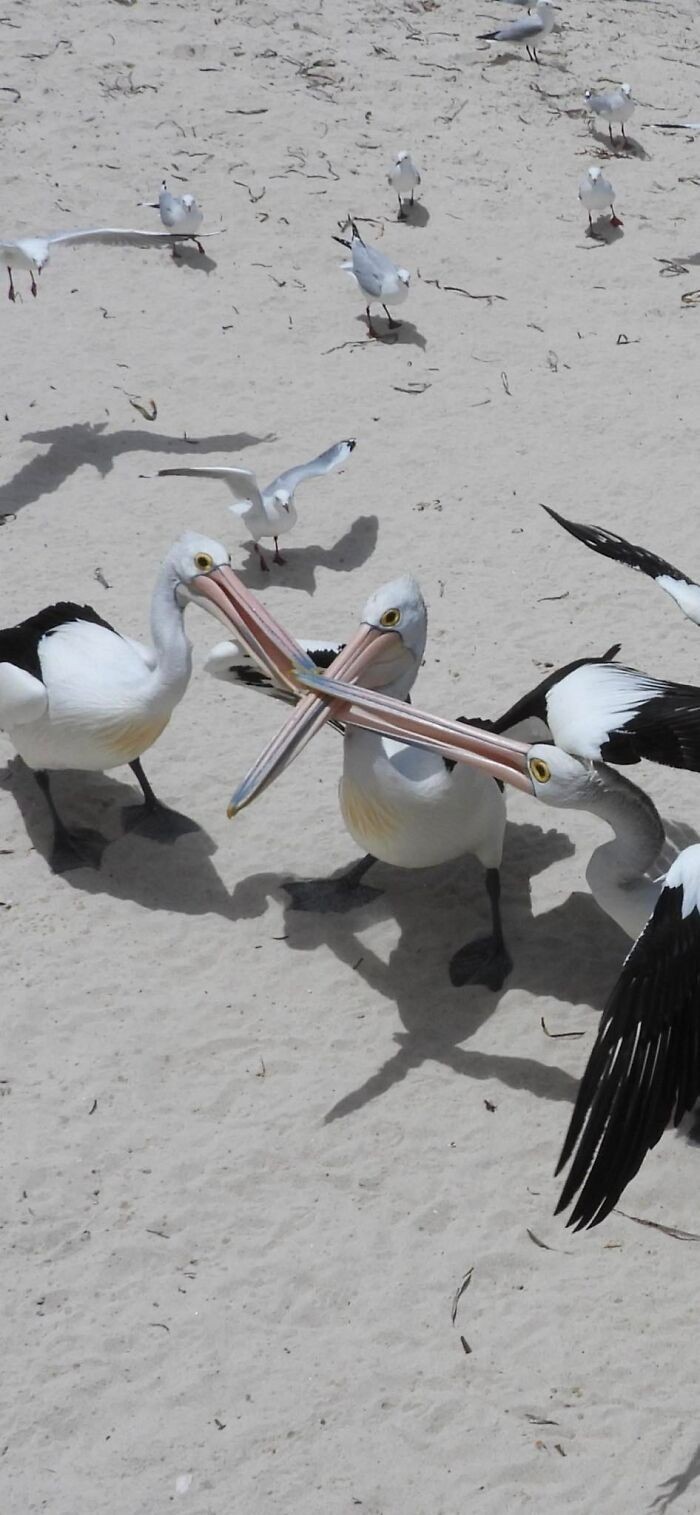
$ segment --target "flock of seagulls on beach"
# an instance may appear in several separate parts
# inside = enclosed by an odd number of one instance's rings
[[[567,1131],[557,1172],[568,1169],[558,1206],[576,1229],[597,1224],[610,1212],[671,1119],[677,1124],[700,1094],[700,844],[680,849],[668,834],[652,800],[621,770],[644,760],[700,773],[700,688],[650,676],[618,662],[619,645],[559,669],[496,716],[449,720],[416,708],[410,698],[426,647],[428,619],[420,586],[408,575],[378,587],[367,600],[354,636],[313,642],[297,640],[236,575],[226,546],[190,530],[166,552],[152,592],[150,646],[123,636],[91,607],[60,601],[0,633],[0,727],[36,777],[54,827],[50,858],[55,873],[100,865],[106,841],[97,831],[72,829],[57,808],[50,777],[56,770],[104,771],[128,764],[142,792],[142,802],[127,809],[123,825],[157,839],[178,835],[195,824],[157,799],[142,767],[142,755],[158,740],[187,689],[193,663],[183,621],[187,605],[196,604],[224,626],[228,639],[214,646],[204,667],[210,676],[293,706],[287,720],[231,795],[227,814],[236,816],[277,780],[328,722],[342,733],[343,752],[339,802],[343,824],[363,855],[340,879],[289,883],[293,909],[347,912],[374,896],[366,877],[376,860],[397,868],[421,869],[472,854],[482,864],[491,920],[490,933],[458,948],[449,964],[451,983],[501,989],[513,968],[501,908],[501,870],[508,790],[516,789],[546,806],[590,812],[608,823],[613,836],[594,850],[585,873],[591,894],[634,942],[609,996]],[[234,497],[230,509],[252,540],[262,573],[270,570],[260,540],[274,541],[274,564],[284,564],[278,540],[297,523],[295,492],[307,479],[323,477],[349,462],[356,442],[347,438],[261,487],[253,471],[232,466],[163,468],[157,474],[219,480]],[[173,195],[164,180],[157,200],[140,204],[159,213],[162,230],[96,228],[0,241],[12,303],[18,298],[13,275],[28,272],[31,295],[56,246],[168,247],[174,257],[187,240],[203,252],[203,212],[192,194]],[[391,334],[399,324],[391,312],[408,298],[411,274],[365,240],[351,216],[335,239],[350,253],[341,268],[352,277],[366,314],[369,338],[382,339],[371,310],[382,307]],[[700,626],[700,585],[662,558],[602,527],[578,524],[549,509],[555,523],[587,548],[651,577],[691,620]],[[521,48],[533,63],[555,27],[553,0],[541,0],[480,40]],[[585,91],[586,107],[627,145],[625,126],[636,107],[630,84],[605,92]],[[400,151],[386,173],[402,221],[411,217],[422,176],[409,151]],[[578,187],[592,235],[599,235],[594,218],[606,213],[618,228],[613,185],[592,165]]]

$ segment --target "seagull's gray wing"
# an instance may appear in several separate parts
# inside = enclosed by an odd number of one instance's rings
[[[223,466],[183,467],[165,468],[158,471],[158,476],[194,476],[220,479],[226,482],[239,503],[231,508],[237,516],[243,516],[253,505],[263,509],[263,498],[255,475],[252,471]]]
[[[175,240],[191,240],[194,234],[165,231],[144,231],[136,229],[110,228],[98,228],[52,234],[45,239],[52,245],[102,244],[147,247],[169,245]],[[217,231],[203,234],[210,237],[221,233]],[[197,241],[204,239],[197,233]]]
[[[495,40],[501,41],[526,42],[534,40],[539,36],[543,28],[541,19],[534,15],[527,15],[501,28],[492,35]]]
[[[312,460],[285,471],[269,485],[265,493],[272,494],[278,489],[286,491],[291,495],[303,480],[325,474],[342,464],[351,454],[356,444],[354,439],[348,439],[335,444]]]
[[[383,278],[388,274],[396,272],[396,266],[382,253],[354,239],[352,246],[352,267],[361,288],[369,295],[377,299],[381,297]]]

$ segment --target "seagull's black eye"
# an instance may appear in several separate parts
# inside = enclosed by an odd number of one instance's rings
[[[388,629],[396,627],[399,623],[401,619],[401,611],[397,608],[391,608],[382,614],[380,618],[380,626]]]
[[[538,758],[530,760],[528,767],[531,775],[536,782],[543,784],[548,782],[551,777],[551,770],[546,762]]]
[[[211,571],[214,566],[213,558],[207,552],[200,552],[195,555],[194,561],[196,569],[200,572],[205,573]]]

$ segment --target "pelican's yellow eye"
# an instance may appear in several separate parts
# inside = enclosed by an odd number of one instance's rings
[[[401,611],[397,608],[392,608],[383,613],[380,619],[380,626],[384,628],[393,628],[399,624],[401,617]]]
[[[212,570],[214,564],[212,556],[205,552],[200,552],[195,555],[194,561],[195,566],[199,572],[206,573]]]
[[[548,764],[543,760],[539,758],[531,759],[528,766],[531,775],[536,782],[543,784],[548,782],[551,777],[551,770]]]

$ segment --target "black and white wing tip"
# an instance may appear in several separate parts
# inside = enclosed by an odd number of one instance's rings
[[[630,543],[625,539],[601,527],[572,522],[547,505],[541,507],[567,532],[592,550],[641,572],[654,579],[661,577],[671,578],[681,582],[692,583],[688,576],[665,560],[637,544]]]
[[[597,1225],[612,1211],[649,1152],[659,1140],[671,1118],[676,1127],[700,1094],[700,844],[682,851],[669,870],[653,914],[629,954],[603,1012],[597,1038],[582,1079],[556,1172],[571,1164],[555,1213],[559,1214],[574,1202],[566,1224],[577,1230]]]

